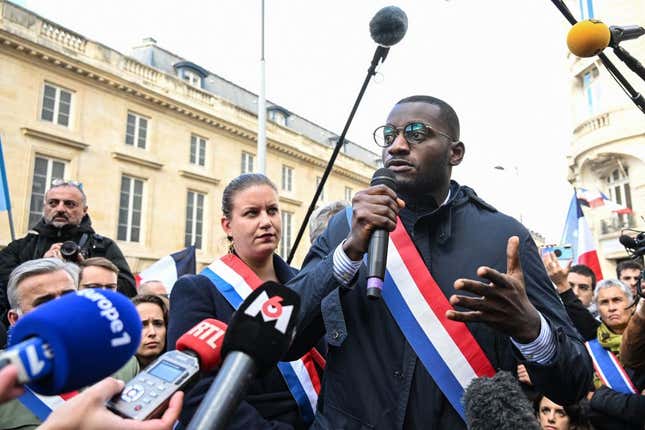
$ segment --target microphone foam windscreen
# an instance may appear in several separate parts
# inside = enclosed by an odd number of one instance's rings
[[[53,355],[53,365],[51,375],[28,384],[35,392],[46,395],[60,394],[79,389],[92,384],[112,374],[122,367],[136,352],[140,344],[142,332],[142,323],[136,308],[127,297],[119,293],[106,290],[87,289],[73,293],[70,293],[42,305],[20,318],[11,331],[9,347],[32,337],[39,337],[48,345]]]
[[[397,190],[397,185],[394,173],[390,170],[386,168],[380,168],[375,171],[371,180],[370,186],[384,185],[396,192]]]
[[[518,382],[512,374],[501,370],[493,378],[483,377],[473,379],[464,394],[462,401],[464,405],[467,427],[471,430],[513,430],[517,429],[530,430],[539,430],[539,425],[534,415],[532,406],[522,391]]]
[[[630,249],[634,249],[637,247],[636,240],[633,238],[627,235],[622,234],[619,238],[619,242],[625,247]]]
[[[300,298],[294,291],[275,282],[268,281],[253,291],[244,301],[233,315],[229,324],[222,347],[222,356],[226,357],[227,352],[234,351],[243,352],[252,357],[260,375],[267,373],[280,359],[287,351],[293,338],[295,326],[299,316]]]
[[[176,349],[180,351],[190,350],[196,353],[198,357],[201,371],[208,372],[217,368],[221,363],[221,352],[224,335],[227,329],[227,325],[219,320],[210,318],[202,321],[181,336],[176,343]]]
[[[407,32],[408,24],[408,20],[407,16],[403,10],[395,6],[387,6],[378,11],[369,23],[370,33],[373,40],[379,45],[389,47],[394,45],[401,41]]]
[[[611,33],[608,27],[602,22],[594,20],[585,20],[573,25],[569,31],[567,37],[567,45],[570,51],[575,55],[579,57],[591,57],[598,54],[609,45],[611,37]]]

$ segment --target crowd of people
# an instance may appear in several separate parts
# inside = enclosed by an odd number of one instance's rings
[[[336,202],[317,211],[310,225],[311,247],[300,269],[291,267],[275,253],[281,236],[280,198],[274,183],[262,174],[244,174],[232,180],[223,191],[221,226],[230,243],[229,251],[197,274],[182,276],[172,287],[153,280],[136,287],[129,267],[116,243],[92,230],[85,193],[78,182],[57,180],[45,194],[42,219],[27,236],[12,242],[0,252],[0,307],[8,333],[21,317],[43,303],[76,290],[92,288],[116,290],[132,298],[142,322],[142,341],[136,354],[120,371],[68,400],[43,423],[16,397],[21,389],[7,382],[16,377],[10,366],[0,370],[0,429],[54,428],[186,428],[218,371],[203,375],[185,393],[174,396],[163,417],[143,423],[122,419],[106,409],[103,403],[166,350],[172,350],[179,337],[206,317],[227,323],[246,296],[265,281],[276,281],[298,292],[302,302],[294,341],[284,360],[298,365],[277,364],[270,372],[253,380],[228,426],[232,429],[460,429],[472,422],[463,409],[462,397],[472,378],[510,371],[529,401],[533,401],[535,424],[543,429],[643,429],[645,424],[645,328],[645,309],[639,300],[642,268],[635,260],[618,264],[616,278],[601,280],[585,265],[562,265],[553,253],[541,253],[526,228],[479,197],[474,190],[451,179],[452,171],[466,155],[457,115],[449,104],[431,96],[414,96],[399,100],[373,138],[382,149],[383,165],[395,174],[397,193],[382,184],[358,192],[351,202]],[[364,259],[374,230],[390,231],[390,248],[382,299],[368,299],[366,292],[368,281]],[[612,371],[621,377],[622,386],[611,379]],[[314,391],[305,393],[298,386],[313,387]]]

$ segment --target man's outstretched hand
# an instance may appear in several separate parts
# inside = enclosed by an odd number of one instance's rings
[[[454,284],[455,289],[471,292],[479,297],[456,295],[450,296],[450,303],[454,306],[459,306],[469,309],[469,311],[448,310],[445,317],[455,321],[466,322],[482,322],[524,344],[535,340],[539,335],[541,324],[539,313],[529,300],[526,292],[519,254],[519,239],[516,235],[508,239],[507,248],[507,273],[501,273],[489,267],[483,266],[478,268],[477,275],[490,281],[488,284],[479,281],[467,279],[457,279]]]

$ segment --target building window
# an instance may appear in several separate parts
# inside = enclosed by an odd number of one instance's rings
[[[291,192],[293,191],[293,168],[285,165],[282,165],[282,191]]]
[[[319,196],[318,202],[322,202],[325,200],[324,191],[324,185]],[[316,179],[316,190],[321,183],[322,177],[317,176]],[[315,193],[315,190],[314,191]]]
[[[145,149],[146,147],[147,133],[148,123],[148,119],[140,115],[128,111],[127,119],[126,136],[125,144]]]
[[[597,80],[599,75],[599,71],[597,67],[593,66],[584,72],[581,76],[583,95],[586,103],[588,115],[596,115],[599,111],[599,99],[600,101],[599,87],[597,84]]]
[[[201,166],[205,166],[206,139],[195,135],[191,135],[190,154],[190,164],[193,164]]]
[[[66,163],[62,161],[38,156],[35,159],[30,202],[29,219],[29,228],[35,226],[40,220],[43,214],[43,209],[45,194],[53,179],[65,179],[65,169]]]
[[[185,247],[193,245],[198,249],[202,249],[203,231],[204,206],[205,196],[204,194],[192,191],[188,191],[187,196],[186,216],[185,239]]]
[[[269,119],[274,122],[280,125],[285,126],[286,126],[287,120],[287,116],[282,112],[278,110],[273,109],[268,112]]]
[[[594,18],[594,13],[593,0],[579,0],[579,5],[580,9],[581,17],[582,20],[586,20]]]
[[[627,168],[619,167],[621,168],[616,168],[607,176],[606,181],[610,200],[615,202],[628,208],[632,208],[631,190],[630,187],[628,172]],[[628,214],[619,214],[618,217],[621,223],[626,223],[628,219]]]
[[[202,86],[202,77],[193,71],[184,69],[183,72],[183,80],[190,84],[191,85],[201,88]]]
[[[280,246],[280,254],[283,258],[287,258],[291,250],[291,234],[293,213],[286,211],[281,211],[281,216],[282,226]]]
[[[55,123],[67,127],[69,126],[70,121],[71,101],[72,95],[71,91],[62,88],[45,82],[44,88],[42,105],[41,118],[42,120]]]
[[[121,181],[120,200],[117,239],[123,241],[139,242],[140,238],[142,218],[143,188],[143,180],[123,175]]]
[[[253,154],[246,152],[242,151],[241,162],[241,174],[252,173],[254,168],[254,158]]]
[[[353,190],[351,187],[347,187],[347,185],[344,190],[344,200],[351,202],[352,200],[353,194]]]

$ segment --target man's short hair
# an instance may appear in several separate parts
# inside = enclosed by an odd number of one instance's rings
[[[591,286],[592,290],[596,287],[596,277],[594,272],[587,266],[583,264],[577,264],[579,265],[574,265],[570,268],[569,272],[578,274],[587,277],[591,278]]]
[[[38,275],[56,272],[62,270],[68,273],[71,277],[76,288],[78,286],[79,276],[79,269],[76,264],[69,262],[65,262],[56,258],[42,258],[40,259],[30,260],[23,263],[18,266],[10,273],[7,285],[7,293],[8,299],[11,309],[20,309],[20,296],[18,293],[18,285],[26,279]]]
[[[420,102],[430,104],[438,107],[440,112],[440,119],[445,123],[448,128],[447,133],[452,137],[454,141],[460,141],[460,126],[458,117],[456,112],[449,104],[442,100],[431,96],[423,95],[415,95],[413,96],[407,97],[397,102],[397,105],[407,103]]]
[[[103,257],[93,257],[84,260],[77,265],[80,267],[79,280],[82,280],[83,276],[83,272],[86,267],[97,267],[105,269],[110,271],[118,275],[119,271],[118,267],[108,259]]]
[[[643,268],[638,262],[631,260],[627,260],[619,263],[616,268],[616,273],[618,278],[620,278],[622,271],[626,269],[635,269],[640,271],[644,269]]]
[[[309,223],[309,230],[310,242],[313,243],[318,236],[324,231],[328,223],[329,219],[342,210],[351,204],[344,200],[339,200],[327,204],[316,209],[312,214]]]
[[[56,178],[52,180],[50,188],[45,192],[43,199],[46,204],[47,193],[52,189],[59,187],[71,187],[76,188],[80,192],[82,196],[81,200],[83,207],[87,207],[87,198],[81,183],[76,181],[60,179]]]
[[[631,289],[618,279],[606,279],[599,282],[596,286],[594,290],[593,302],[597,304],[597,300],[599,291],[603,289],[614,287],[618,287],[618,288],[625,293],[628,303],[631,303],[633,299],[633,295]]]

